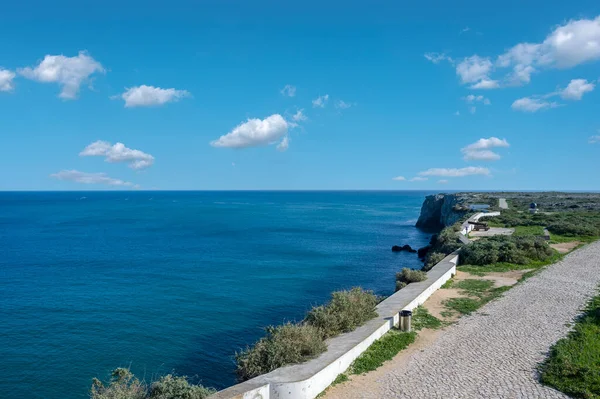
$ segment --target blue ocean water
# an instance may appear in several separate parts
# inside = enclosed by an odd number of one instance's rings
[[[326,302],[331,291],[360,285],[382,295],[393,293],[394,273],[404,267],[421,267],[416,255],[390,252],[393,244],[426,245],[430,235],[413,228],[426,192],[6,192],[0,193],[0,398],[38,398],[53,399],[86,398],[92,377],[106,378],[112,368],[129,365],[137,375],[146,379],[173,371],[219,389],[235,383],[233,353],[263,335],[263,326],[301,319],[310,306]]]

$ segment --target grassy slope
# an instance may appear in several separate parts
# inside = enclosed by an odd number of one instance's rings
[[[577,320],[573,330],[567,337],[560,340],[551,348],[550,357],[541,365],[541,381],[573,397],[592,399],[600,399],[600,295],[592,299],[588,305],[583,315]]]

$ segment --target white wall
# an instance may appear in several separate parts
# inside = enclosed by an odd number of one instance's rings
[[[454,253],[446,257],[433,268],[429,273],[439,274],[440,270],[445,270],[441,276],[432,281],[419,292],[415,296],[405,307],[394,312],[394,316],[384,321],[369,334],[366,338],[332,362],[321,369],[307,379],[299,381],[293,381],[293,376],[289,376],[289,381],[270,381],[268,383],[260,382],[269,376],[257,377],[258,386],[251,388],[244,392],[240,393],[240,389],[235,386],[215,394],[215,398],[224,399],[313,399],[330,385],[336,379],[338,375],[346,371],[353,361],[358,357],[375,341],[381,337],[400,321],[398,313],[402,310],[413,310],[418,306],[422,304],[438,289],[456,273],[456,266],[458,262],[458,254]],[[242,384],[251,386],[252,379]],[[333,339],[345,339],[343,334]],[[407,295],[399,292],[393,295]],[[227,394],[229,390],[233,394]]]

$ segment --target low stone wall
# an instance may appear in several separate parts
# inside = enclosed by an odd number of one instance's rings
[[[458,253],[456,252],[443,259],[427,273],[428,277],[424,282],[412,283],[389,297],[377,305],[378,317],[368,322],[354,331],[333,338],[327,341],[328,350],[317,358],[305,363],[283,367],[240,384],[228,388],[213,395],[210,399],[313,399],[330,385],[338,375],[346,371],[353,361],[359,356],[375,341],[381,337],[399,322],[399,312],[403,310],[412,310],[423,303],[438,289],[456,273],[456,266],[458,262]]]

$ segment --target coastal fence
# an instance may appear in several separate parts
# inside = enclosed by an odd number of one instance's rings
[[[313,399],[324,390],[360,356],[368,347],[399,323],[399,312],[403,310],[413,310],[424,302],[438,289],[455,274],[459,256],[457,251],[446,257],[427,272],[427,280],[409,284],[377,305],[377,317],[351,332],[327,340],[328,350],[318,357],[305,363],[286,366],[220,391],[213,395],[210,399]]]

